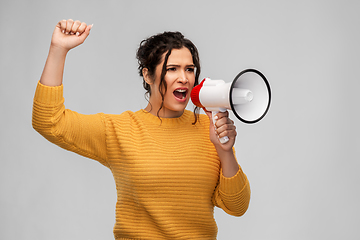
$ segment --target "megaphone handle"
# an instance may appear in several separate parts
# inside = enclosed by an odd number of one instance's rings
[[[226,137],[219,138],[220,143],[224,144],[229,141],[229,140],[228,136],[224,136]],[[212,111],[212,117],[213,123],[215,127],[216,130],[216,124],[215,126],[216,120],[215,121],[214,116],[220,111]]]

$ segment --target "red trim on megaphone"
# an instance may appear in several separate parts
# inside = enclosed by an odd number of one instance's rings
[[[204,78],[202,82],[198,85],[193,88],[190,95],[191,97],[191,99],[194,105],[198,106],[196,107],[204,108],[204,107],[201,103],[199,97],[200,89],[202,88],[204,81],[205,83],[206,78]]]

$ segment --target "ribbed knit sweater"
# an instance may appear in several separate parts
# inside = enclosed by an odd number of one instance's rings
[[[118,115],[103,114],[85,115],[64,108],[63,86],[55,87],[49,87],[38,83],[34,99],[33,112],[33,127],[48,140],[63,148],[98,161],[110,169],[114,177],[117,189],[116,222],[114,228],[114,236],[116,240],[125,239],[216,239],[217,227],[214,218],[214,206],[220,207],[229,214],[236,216],[241,216],[246,212],[250,198],[250,189],[248,181],[241,168],[236,175],[231,178],[227,178],[222,175],[220,161],[213,145],[209,139],[209,118],[205,115],[200,115],[200,121],[194,125],[194,117],[192,112],[186,110],[180,118],[159,118],[143,110],[135,112],[127,111]]]

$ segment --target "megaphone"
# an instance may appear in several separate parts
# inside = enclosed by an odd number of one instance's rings
[[[238,74],[231,83],[226,83],[222,80],[213,80],[209,78],[205,78],[201,83],[193,88],[191,92],[191,99],[194,104],[199,107],[204,108],[208,111],[211,111],[213,116],[219,112],[224,112],[227,110],[232,110],[235,116],[241,121],[248,124],[252,124],[261,120],[267,113],[270,106],[271,98],[271,91],[269,83],[264,75],[260,71],[253,69],[246,69]],[[227,136],[220,139],[220,143],[226,143],[229,139]]]

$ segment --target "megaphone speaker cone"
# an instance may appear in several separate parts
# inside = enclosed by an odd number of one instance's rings
[[[246,69],[237,75],[232,83],[230,90],[230,105],[232,110],[237,118],[243,122],[250,124],[255,123],[261,120],[267,113],[270,106],[271,98],[271,91],[270,86],[267,80],[263,74],[257,70],[253,69]],[[252,99],[246,103],[239,103],[238,100],[239,90],[244,91],[248,90],[249,92],[248,99]]]

